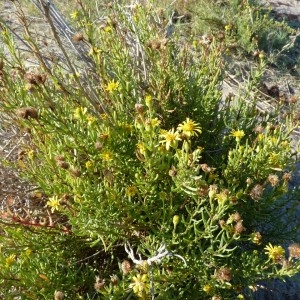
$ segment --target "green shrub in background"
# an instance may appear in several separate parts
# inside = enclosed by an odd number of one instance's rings
[[[299,248],[295,228],[287,232],[285,221],[294,216],[291,210],[283,221],[280,215],[291,193],[288,188],[293,164],[290,134],[293,128],[291,118],[282,119],[278,126],[279,105],[274,111],[263,113],[257,110],[254,89],[259,82],[264,68],[264,60],[260,60],[253,73],[246,92],[238,97],[222,99],[221,87],[224,67],[222,57],[226,47],[214,38],[204,44],[195,36],[180,36],[157,8],[149,3],[121,7],[115,4],[110,7],[109,18],[93,21],[83,4],[78,0],[78,10],[71,15],[78,26],[78,34],[73,38],[89,47],[87,59],[79,65],[57,38],[65,53],[65,60],[48,68],[39,52],[34,51],[41,64],[40,69],[31,71],[26,68],[21,55],[15,49],[7,29],[3,26],[2,37],[10,52],[10,59],[3,57],[1,71],[1,108],[22,131],[27,131],[28,141],[22,146],[23,157],[15,163],[22,175],[40,188],[34,193],[38,203],[36,212],[28,212],[27,219],[9,212],[3,213],[1,229],[0,278],[1,296],[11,300],[18,296],[25,299],[71,299],[243,299],[259,280],[291,276],[299,272]],[[30,34],[25,37],[33,49],[37,50],[34,37]],[[288,253],[279,245],[295,240]],[[170,36],[165,36],[165,29],[174,30]]]

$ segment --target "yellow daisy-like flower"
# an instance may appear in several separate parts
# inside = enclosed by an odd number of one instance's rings
[[[151,125],[152,127],[156,127],[160,125],[161,121],[157,118],[154,118],[150,120]]]
[[[88,125],[89,126],[94,125],[92,124],[96,123],[97,119],[93,116],[92,115],[88,115],[87,117]]]
[[[142,298],[142,297],[146,296],[149,292],[150,285],[149,284],[148,279],[148,275],[146,274],[140,275],[142,274],[138,274],[132,278],[133,283],[132,283],[128,286],[133,289],[133,291],[137,296]]]
[[[114,91],[118,89],[119,85],[119,84],[118,80],[116,83],[113,79],[111,82],[110,80],[106,86],[105,90],[109,92],[109,93],[113,93]]]
[[[113,158],[113,154],[109,151],[103,153],[99,156],[104,160],[107,161],[111,161]]]
[[[93,166],[93,162],[89,161],[88,161],[85,163],[86,169],[91,169]]]
[[[32,149],[28,151],[27,154],[27,155],[29,159],[33,159],[35,154],[34,149],[33,151]]]
[[[70,14],[71,19],[76,20],[78,19],[79,13],[78,11],[74,11],[74,12]]]
[[[87,112],[87,108],[85,107],[77,107],[74,111],[73,115],[75,119],[81,119]]]
[[[180,124],[179,125],[177,129],[177,130],[181,132],[185,135],[189,137],[193,136],[197,136],[199,132],[201,135],[202,131],[201,128],[198,123],[196,123],[192,120],[188,118],[182,123]]]
[[[95,55],[101,52],[101,50],[99,48],[95,47],[91,47],[88,53],[89,56]]]
[[[160,135],[161,138],[163,138],[163,140],[159,142],[162,144],[165,144],[166,151],[167,150],[171,149],[169,148],[171,147],[176,149],[178,145],[178,141],[180,141],[181,140],[178,132],[173,129],[172,129],[168,131],[163,130],[161,134]]]
[[[104,31],[107,33],[111,32],[112,29],[111,26],[106,26],[105,28],[104,26]]]
[[[134,185],[129,185],[128,187],[127,185],[125,192],[128,197],[134,197],[138,192],[138,191],[137,187],[133,186]]]
[[[149,106],[149,109],[152,105],[153,100],[151,95],[146,95],[145,98],[145,102],[148,108]]]
[[[205,284],[203,288],[203,290],[204,292],[209,294],[209,292],[210,294],[213,289],[211,285],[209,284]]]
[[[5,263],[6,267],[8,267],[14,262],[16,257],[14,256],[16,255],[12,254],[5,259]]]
[[[241,139],[241,138],[245,136],[245,134],[243,130],[232,130],[231,135],[231,136],[235,137],[237,143],[239,143]]]
[[[285,254],[285,250],[280,246],[274,246],[270,243],[263,249],[266,250],[265,254],[267,254],[270,260],[271,258],[274,261],[279,261],[283,258]]]
[[[137,144],[137,148],[142,155],[145,155],[147,150],[147,149],[144,143],[140,142]]]
[[[59,211],[61,207],[60,200],[57,196],[53,196],[55,197],[48,198],[50,199],[48,200],[46,205],[51,208],[51,211],[52,213],[57,210],[58,211]]]

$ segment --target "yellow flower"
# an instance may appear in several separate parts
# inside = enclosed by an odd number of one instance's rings
[[[105,28],[104,26],[104,31],[107,33],[111,32],[112,29],[111,26],[106,26]]]
[[[266,250],[265,254],[267,254],[270,260],[271,258],[274,261],[279,261],[283,258],[285,254],[285,250],[280,246],[272,246],[272,244],[270,243],[263,249]]]
[[[34,157],[34,153],[35,155],[34,149],[33,151],[32,149],[28,151],[27,155],[29,159],[33,159]]]
[[[46,205],[50,207],[51,209],[52,214],[55,210],[59,211],[61,207],[60,200],[57,196],[53,196],[55,197],[48,198],[50,199],[48,200]]]
[[[88,53],[89,56],[97,54],[101,52],[101,50],[96,47],[91,47]]]
[[[133,289],[133,291],[137,296],[142,298],[149,293],[149,290],[150,286],[148,282],[148,275],[146,274],[140,275],[142,274],[138,274],[132,278],[133,282],[128,286]]]
[[[110,152],[108,151],[103,153],[99,156],[104,160],[107,161],[111,161],[113,158],[113,154]]]
[[[26,248],[25,254],[27,257],[31,256],[32,252],[32,249],[28,248],[27,250]]]
[[[138,189],[134,186],[133,185],[129,185],[128,187],[127,185],[125,192],[128,197],[133,197],[138,193]]]
[[[9,267],[15,260],[15,256],[16,255],[12,254],[5,259],[5,263],[6,267]]]
[[[243,130],[232,130],[231,135],[232,136],[236,138],[236,142],[239,143],[241,139],[241,138],[245,136],[245,134]]]
[[[105,90],[111,93],[118,89],[119,85],[119,84],[118,80],[116,83],[113,79],[111,82],[110,80],[106,86]]]
[[[156,126],[160,125],[161,121],[157,118],[154,118],[150,120],[151,126],[154,127],[158,127]]]
[[[161,134],[160,135],[161,138],[163,138],[163,140],[159,142],[166,145],[165,146],[166,150],[168,150],[171,148],[169,147],[176,148],[177,148],[178,142],[179,141],[181,140],[177,131],[175,133],[174,129],[172,129],[168,131],[163,130]]]
[[[148,108],[149,106],[149,109],[152,105],[153,100],[151,95],[146,95],[145,100],[145,102]]]
[[[87,108],[85,107],[77,107],[74,111],[73,115],[75,119],[81,119],[87,112]]]
[[[140,142],[137,144],[137,148],[139,152],[143,155],[147,154],[146,153],[147,148],[146,147],[144,143]]]
[[[258,141],[262,141],[264,139],[264,135],[265,134],[261,133],[259,134],[258,135]]]
[[[204,292],[210,294],[212,290],[212,286],[210,284],[206,284],[205,286],[204,284],[203,290]]]
[[[271,165],[271,167],[277,168],[281,168],[280,158],[280,154],[276,153],[277,152],[274,152],[270,153],[268,160],[270,165]]]
[[[87,117],[88,125],[90,126],[95,123],[97,119],[93,116],[92,115],[88,115]]]
[[[198,123],[196,123],[190,119],[188,117],[183,123],[179,124],[177,130],[181,132],[185,135],[189,137],[193,136],[197,136],[199,132],[201,134],[202,131]]]
[[[225,31],[230,31],[232,29],[232,25],[231,24],[227,24],[226,26],[225,24]]]
[[[74,11],[74,12],[70,14],[71,18],[71,19],[76,20],[78,19],[79,13],[78,11]]]
[[[88,161],[85,163],[86,169],[89,169],[93,167],[93,163],[90,161]]]

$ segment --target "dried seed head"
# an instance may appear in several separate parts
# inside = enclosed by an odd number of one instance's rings
[[[97,292],[98,291],[103,289],[105,284],[105,280],[104,279],[100,281],[100,279],[97,275],[95,280],[94,287]]]
[[[250,193],[251,198],[256,201],[260,200],[262,196],[263,192],[263,188],[260,184],[256,184],[253,188]]]
[[[290,181],[292,177],[291,173],[284,173],[282,177],[282,178],[284,181],[285,182],[289,182]]]
[[[222,219],[222,220],[219,221],[219,225],[222,227],[224,227],[226,225],[226,221]]]
[[[251,237],[252,242],[259,245],[262,243],[262,234],[261,236],[260,232],[255,232],[250,235]]]
[[[300,258],[300,244],[299,244],[293,243],[295,244],[291,244],[288,248],[290,257],[295,258]]]
[[[118,276],[114,274],[115,275],[111,275],[110,278],[112,285],[117,285],[117,284],[119,280]]]
[[[21,150],[19,150],[17,156],[18,154],[17,159],[19,160],[23,160],[25,156],[26,152],[27,151]]]
[[[59,155],[54,158],[56,161],[65,161],[65,157],[63,155]]]
[[[225,267],[221,267],[220,269],[216,271],[216,275],[217,279],[219,279],[221,281],[229,281],[227,282],[231,281],[232,277],[231,272],[229,269],[230,268]]]
[[[69,164],[65,161],[58,160],[56,163],[57,163],[57,166],[63,169],[68,169],[69,168]]]
[[[4,63],[3,58],[0,58],[0,71],[2,71],[4,66]]]
[[[138,114],[143,114],[144,112],[144,105],[140,103],[136,103],[135,105],[135,109]]]
[[[202,171],[206,173],[210,173],[212,170],[213,169],[206,164],[202,164],[200,165],[202,170]]]
[[[262,133],[264,131],[264,127],[260,124],[256,126],[254,130],[256,133]]]
[[[76,43],[77,43],[84,40],[84,37],[82,33],[78,32],[79,33],[75,33],[72,38],[72,41]]]
[[[173,165],[169,171],[169,175],[172,177],[176,177],[178,172],[177,171]]]
[[[16,111],[16,115],[21,118],[23,119],[27,119],[31,118],[34,119],[38,119],[38,112],[36,108],[32,107],[24,107],[22,108],[21,108]]]
[[[47,74],[36,74],[29,72],[31,73],[25,73],[24,76],[24,80],[28,83],[32,85],[35,85],[44,84],[45,81],[47,76],[45,75]]]
[[[146,44],[147,46],[148,47],[154,50],[158,50],[164,48],[165,48],[166,45],[168,41],[169,40],[165,38],[163,39],[158,40],[160,39],[158,39],[150,41]]]
[[[64,294],[63,292],[59,291],[55,291],[54,295],[54,299],[57,300],[63,300],[65,295]]]
[[[241,220],[237,222],[234,227],[234,233],[240,234],[244,231],[246,230],[242,223],[244,221],[242,220]]]
[[[131,269],[131,265],[129,261],[128,260],[124,260],[121,265],[122,273],[123,271],[124,275],[128,275],[131,271],[132,267]]]
[[[273,187],[277,186],[279,182],[279,179],[277,175],[270,174],[268,177],[268,180],[272,186]]]
[[[71,167],[70,170],[71,175],[73,175],[75,177],[80,177],[81,176],[81,172],[80,169],[79,169],[76,167]]]
[[[96,142],[95,144],[95,148],[100,151],[100,149],[101,151],[103,147],[103,143],[99,142]]]
[[[239,222],[241,219],[241,217],[239,213],[238,212],[234,212],[236,213],[232,214],[232,220],[236,221],[234,222]]]

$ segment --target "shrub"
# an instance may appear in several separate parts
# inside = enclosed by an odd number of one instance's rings
[[[71,15],[79,27],[76,42],[89,49],[78,62],[52,26],[56,40],[65,58],[48,66],[28,26],[24,21],[25,37],[41,65],[37,70],[29,70],[25,65],[22,56],[16,49],[8,30],[3,24],[2,38],[10,52],[10,57],[3,56],[3,64],[1,68],[2,110],[11,117],[12,122],[29,137],[22,147],[22,155],[15,164],[23,176],[38,187],[33,196],[36,202],[34,210],[23,212],[7,212],[2,214],[1,255],[1,293],[5,298],[19,296],[23,299],[62,299],[64,293],[67,298],[90,299],[187,299],[221,297],[225,299],[242,298],[258,280],[296,275],[299,269],[299,244],[293,244],[293,255],[288,256],[280,245],[293,239],[297,242],[296,228],[283,231],[286,225],[280,215],[289,195],[288,183],[293,166],[290,132],[293,128],[291,116],[284,118],[280,112],[283,107],[279,102],[275,110],[264,113],[256,108],[255,88],[259,83],[264,67],[263,57],[257,64],[246,91],[235,97],[222,98],[221,86],[225,68],[222,57],[225,47],[213,38],[208,44],[197,42],[193,36],[180,36],[156,7],[150,4],[126,6],[112,5],[108,17],[94,22],[83,4],[78,0],[79,9]],[[50,9],[44,6],[45,15],[51,23]],[[175,30],[169,37],[165,36],[165,27]]]

